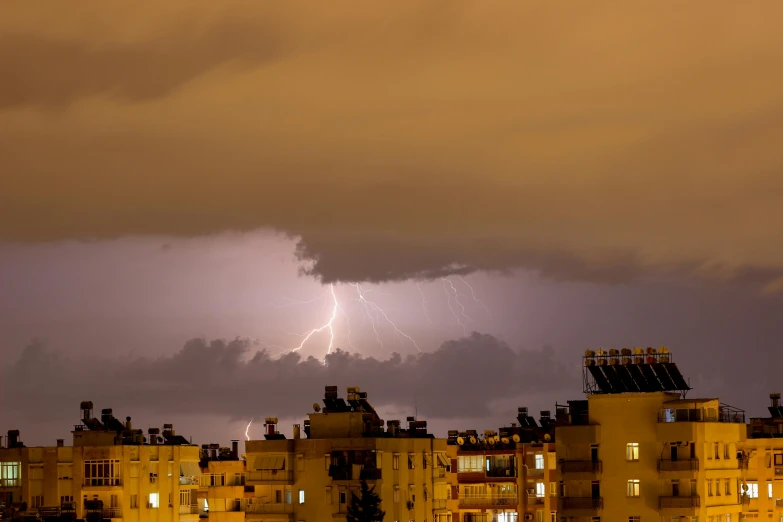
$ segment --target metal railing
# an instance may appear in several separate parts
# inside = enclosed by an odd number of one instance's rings
[[[512,506],[518,504],[518,499],[516,495],[502,496],[473,496],[461,497],[459,500],[459,506]]]
[[[250,514],[288,514],[293,513],[293,505],[288,503],[265,503],[255,502],[247,505],[245,509],[245,513]]]
[[[659,496],[659,509],[670,509],[693,508],[700,506],[700,497],[695,495],[693,496]]]
[[[676,460],[666,459],[658,459],[658,471],[695,471],[699,470],[699,461],[695,458],[689,458],[687,459],[680,459]]]
[[[121,486],[122,482],[121,478],[117,477],[92,477],[88,478],[83,478],[83,487],[117,486]]]
[[[261,481],[262,482],[288,482],[293,481],[293,470],[259,470],[249,472],[248,475],[247,480],[253,482]]]
[[[122,518],[122,508],[118,507],[112,507],[108,508],[102,508],[102,515],[104,519],[111,518]]]
[[[602,472],[602,461],[598,460],[595,461],[591,460],[562,460],[557,463],[562,473],[592,473],[596,474]]]
[[[561,497],[558,504],[559,510],[587,510],[594,511],[603,508],[603,501],[602,497]]]

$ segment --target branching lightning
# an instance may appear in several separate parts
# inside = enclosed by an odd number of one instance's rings
[[[368,317],[371,319],[372,326],[379,344],[383,347],[383,344],[381,340],[376,327],[377,317],[379,314],[394,330],[395,334],[398,338],[401,336],[409,340],[418,351],[421,352],[421,350],[414,339],[399,329],[393,321],[388,316],[384,310],[380,306],[366,298],[365,293],[359,283],[350,283],[356,290],[360,301],[364,307]],[[371,314],[371,310],[375,314],[376,318]]]
[[[327,356],[331,353],[334,342],[334,331],[333,324],[337,316],[337,313],[340,308],[334,289],[334,285],[330,283],[330,289],[333,300],[332,312],[327,323],[320,327],[312,329],[304,338],[298,346],[291,350],[293,352],[299,351],[307,342],[312,336],[325,330],[328,330],[330,335],[330,339],[326,355]],[[326,365],[326,357],[324,357],[324,365]]]
[[[427,302],[423,291],[421,287],[419,282],[417,280],[417,287],[421,295],[422,300],[421,301],[422,308],[424,313],[424,315],[427,321],[432,324],[432,320],[429,316],[427,308]]]
[[[468,336],[467,326],[459,316],[452,306],[451,303],[452,299],[460,308],[462,317],[468,321],[471,321],[470,317],[466,315],[464,305],[459,300],[457,290],[449,279],[445,278],[441,278],[444,284],[444,289],[448,297],[447,303],[458,324],[462,327],[464,335]]]
[[[247,424],[245,432],[246,440],[250,441],[249,433],[249,429],[253,421],[253,418],[251,418],[248,424]]]
[[[491,314],[488,308],[481,300],[476,297],[473,287],[464,280],[461,275],[457,277],[463,284],[469,288],[471,296],[475,303],[482,307],[487,314],[491,316]]]

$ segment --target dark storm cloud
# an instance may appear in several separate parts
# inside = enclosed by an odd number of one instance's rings
[[[95,359],[66,357],[38,343],[29,344],[17,362],[7,369],[2,382],[4,407],[8,415],[34,411],[41,415],[57,416],[60,412],[73,410],[79,401],[88,400],[130,414],[134,411],[227,416],[234,418],[247,418],[263,414],[293,417],[306,415],[314,401],[322,398],[324,385],[339,385],[343,397],[345,386],[356,385],[368,392],[371,403],[377,407],[391,406],[405,408],[415,403],[423,416],[443,418],[478,417],[489,414],[489,404],[496,400],[522,396],[527,393],[562,390],[566,381],[573,382],[573,369],[556,362],[550,349],[517,352],[492,336],[475,333],[470,337],[447,342],[437,351],[406,358],[395,355],[386,360],[366,358],[338,351],[328,356],[328,366],[313,358],[302,359],[297,353],[273,359],[265,350],[252,353],[253,345],[246,341],[190,341],[176,354],[155,359]]]
[[[672,7],[652,0],[622,4],[603,2],[567,6],[526,1],[368,3],[351,1],[263,3],[239,0],[220,2],[173,0],[154,12],[121,3],[52,4],[45,10],[29,2],[8,2],[0,19],[0,156],[3,160],[0,200],[0,240],[24,242],[146,234],[200,236],[229,230],[274,229],[302,239],[298,251],[309,272],[325,281],[381,281],[526,267],[556,278],[622,282],[642,273],[669,271],[729,279],[747,273],[770,275],[761,283],[769,293],[783,289],[783,245],[778,236],[783,217],[783,113],[781,108],[783,35],[778,26],[783,4],[763,1],[739,10],[732,1],[698,0]]]

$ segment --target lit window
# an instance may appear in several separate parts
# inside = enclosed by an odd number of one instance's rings
[[[149,496],[149,507],[155,509],[159,508],[159,493],[150,493]]]
[[[550,496],[552,497],[556,497],[557,495],[557,483],[553,482],[551,482],[550,485]]]
[[[746,484],[747,488],[747,492],[746,495],[750,498],[758,498],[758,483],[754,482],[750,482]]]
[[[773,498],[773,486],[771,481],[767,481],[767,486],[768,498]]]
[[[627,481],[627,497],[640,497],[640,479],[631,479]]]
[[[395,454],[397,453],[393,454],[393,470],[399,470],[399,464],[400,458],[399,454]]]
[[[305,491],[303,490],[299,490],[299,504],[304,504],[305,502]]]
[[[545,497],[546,495],[546,487],[544,482],[536,482],[536,497],[541,498]]]
[[[539,470],[544,469],[544,455],[540,453],[536,453],[538,454],[535,454],[535,469]]]
[[[626,452],[626,461],[639,461],[639,443],[627,443]]]
[[[629,522],[639,522],[641,521],[641,517],[639,516],[629,516],[628,521]]]

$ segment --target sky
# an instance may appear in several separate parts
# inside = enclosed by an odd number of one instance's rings
[[[517,406],[545,409],[581,395],[580,355],[594,347],[668,346],[698,395],[716,396],[759,416],[776,385],[783,284],[783,153],[778,145],[783,139],[783,36],[777,28],[783,5],[769,0],[741,4],[725,1],[555,4],[531,1],[403,1],[384,5],[342,0],[328,3],[173,0],[144,10],[132,2],[84,2],[77,7],[10,0],[0,16],[0,249],[0,429],[20,428],[27,443],[50,443],[77,422],[77,402],[88,399],[154,426],[175,419],[181,432],[203,442],[242,437],[248,420],[273,415],[299,423],[329,384],[362,386],[388,420],[416,413],[436,429],[483,429],[514,421]],[[295,351],[310,330],[326,326],[332,314],[333,343],[326,327]]]

